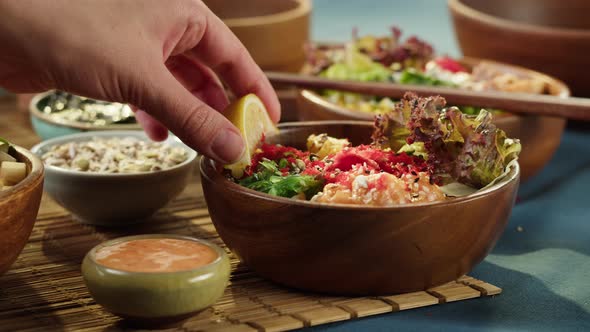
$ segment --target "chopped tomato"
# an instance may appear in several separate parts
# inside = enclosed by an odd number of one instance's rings
[[[454,73],[461,72],[467,72],[467,71],[463,65],[462,65],[457,61],[449,57],[440,57],[434,60],[437,65],[443,69]]]
[[[304,162],[305,168],[301,173],[305,175],[322,176],[326,183],[336,183],[343,184],[350,183],[350,172],[362,169],[365,174],[388,173],[399,178],[408,174],[431,173],[431,167],[426,161],[419,157],[409,155],[405,153],[396,153],[392,151],[386,151],[367,145],[347,148],[322,160],[312,160],[310,153],[301,151],[295,148],[268,144],[264,143],[253,157],[251,166],[246,170],[246,176],[254,173],[262,160],[267,159],[278,163],[282,159],[286,159],[290,164],[300,160]],[[289,174],[289,166],[279,169],[284,176]],[[374,184],[378,187],[387,186],[378,181]]]
[[[352,169],[354,165],[363,166],[365,172],[385,172],[400,177],[405,174],[423,172],[427,172],[431,169],[422,158],[409,155],[405,153],[398,154],[392,151],[386,151],[365,145],[346,149],[336,154],[333,158],[334,162],[326,168],[325,177],[327,182],[337,182],[339,178],[337,173],[346,172]],[[335,176],[330,175],[335,173]]]

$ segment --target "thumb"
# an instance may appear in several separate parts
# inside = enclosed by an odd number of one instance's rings
[[[143,80],[143,91],[138,91],[138,100],[136,105],[160,121],[186,144],[199,152],[220,162],[229,163],[238,159],[243,152],[244,148],[243,140],[237,128],[230,123],[225,117],[189,92],[163,65],[159,70],[151,72],[152,78],[147,81]]]

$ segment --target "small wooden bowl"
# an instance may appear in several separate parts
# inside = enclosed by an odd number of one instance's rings
[[[590,2],[585,0],[564,1],[560,0],[522,0],[518,1],[504,0],[493,1],[479,0],[449,0],[448,4],[459,44],[465,56],[481,57],[524,66],[542,71],[564,80],[571,88],[575,96],[590,96],[590,76],[581,73],[590,66],[590,21],[587,17],[590,7]]]
[[[522,151],[519,161],[522,173],[521,177],[523,181],[529,179],[541,170],[549,161],[559,146],[566,120],[559,118],[540,116],[523,116],[511,114],[503,114],[494,118],[494,123],[506,132],[508,137],[521,139]],[[308,90],[301,90],[298,95],[298,108],[299,120],[304,121],[333,120],[355,120],[372,121],[374,115],[344,108],[323,98],[315,92]],[[548,82],[550,87],[550,94],[567,98],[570,94],[568,87],[561,81],[538,72],[519,67],[486,60],[466,58],[461,62],[469,68],[480,62],[484,62],[492,66],[519,73],[533,75]]]
[[[16,153],[15,157],[18,161],[26,163],[28,174],[26,178],[8,190],[0,191],[0,229],[0,271],[0,275],[7,271],[17,258],[24,247],[31,233],[39,208],[43,191],[44,168],[42,162],[34,154],[23,148],[15,146]]]
[[[516,195],[519,179],[519,170],[516,166],[507,178],[496,185],[472,195],[443,202],[400,206],[383,208],[332,204],[322,204],[267,195],[240,186],[226,179],[212,159],[202,158],[200,164],[204,193],[212,220],[223,241],[246,264],[262,276],[284,285],[323,293],[365,295],[401,293],[422,290],[453,280],[469,271],[486,256],[500,236],[508,220]],[[309,134],[320,133],[349,138],[353,144],[368,143],[372,130],[372,124],[368,122],[345,121],[281,123],[279,138],[271,141],[302,148]]]
[[[301,68],[305,60],[304,45],[308,41],[311,9],[311,0],[244,0],[240,1],[226,0],[205,0],[204,2],[215,14],[221,18],[246,47],[254,59],[262,69],[267,70],[296,72]]]

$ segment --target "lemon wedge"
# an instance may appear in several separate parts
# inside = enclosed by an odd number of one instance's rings
[[[245,169],[251,164],[251,158],[259,145],[263,137],[273,135],[278,133],[278,129],[270,118],[264,105],[260,99],[254,94],[248,94],[230,104],[226,109],[224,113],[227,118],[238,128],[244,141],[245,147],[243,154],[237,162],[224,166],[224,168],[230,170],[233,177],[238,178],[242,177]]]

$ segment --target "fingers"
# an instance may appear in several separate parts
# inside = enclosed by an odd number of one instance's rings
[[[166,66],[181,84],[190,92],[195,96],[216,110],[222,112],[228,106],[229,102],[221,83],[213,71],[195,59],[192,59],[182,55],[170,57],[166,62]]]
[[[166,66],[180,83],[193,95],[216,110],[221,112],[226,108],[229,102],[222,85],[212,70],[202,64],[194,59],[190,59],[184,56],[173,56],[166,62]],[[166,139],[168,135],[168,129],[160,122],[144,111],[134,108],[135,116],[138,122],[142,127],[150,139],[157,141],[162,141]]]
[[[140,110],[135,110],[135,116],[138,122],[142,127],[150,139],[154,141],[161,141],[165,140],[168,136],[168,131],[166,127],[161,123],[150,115],[144,111]]]
[[[254,61],[245,48],[237,38],[221,20],[214,15],[207,8],[207,23],[205,31],[199,43],[191,52],[196,57],[212,69],[228,84],[235,94],[239,97],[249,93],[253,93],[259,96],[266,106],[273,121],[277,122],[280,118],[280,105],[276,94],[272,86],[262,71]]]
[[[137,106],[144,110],[154,117],[161,120],[163,124],[173,132],[186,144],[200,152],[222,163],[229,163],[238,159],[243,153],[244,145],[240,134],[236,128],[221,114],[208,105],[197,98],[178,81],[166,67],[162,65],[162,68],[155,68],[150,75],[150,79],[143,82],[144,86],[141,92],[142,97],[138,102]]]

